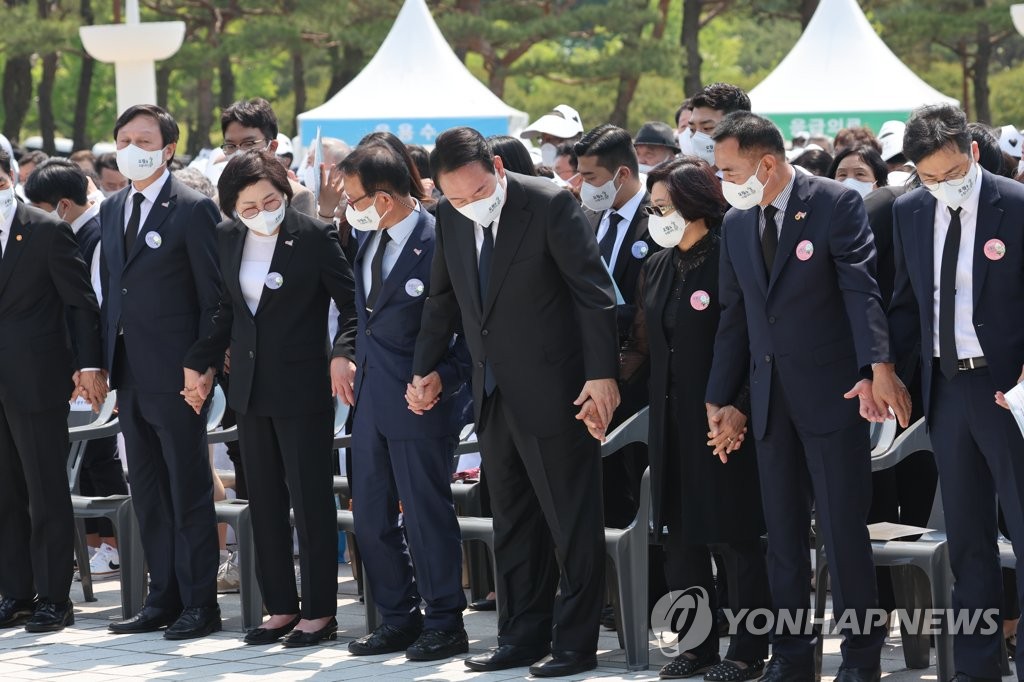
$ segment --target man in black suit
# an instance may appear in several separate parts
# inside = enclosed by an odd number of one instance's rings
[[[497,588],[500,599],[498,648],[465,661],[475,672],[532,665],[529,672],[537,676],[567,675],[594,669],[600,610],[603,600],[604,549],[599,445],[578,420],[588,420],[600,439],[618,403],[616,336],[612,282],[601,261],[591,228],[570,194],[545,181],[507,173],[476,130],[457,127],[438,136],[431,158],[432,174],[446,196],[438,205],[436,241],[429,290],[413,362],[414,385],[421,397],[410,405],[417,409],[429,406],[440,388],[429,377],[447,353],[460,316],[474,364],[472,386],[484,468],[489,476],[494,520]]]
[[[999,611],[1004,598],[997,546],[997,502],[1002,507],[1016,557],[1024,557],[1024,441],[1013,417],[995,404],[1006,404],[1002,392],[1019,382],[1024,359],[1024,284],[1020,278],[1024,265],[1024,186],[992,174],[980,167],[978,143],[972,141],[964,112],[949,105],[923,107],[913,113],[904,133],[904,153],[915,163],[922,185],[896,200],[893,215],[896,272],[895,289],[889,314],[894,351],[898,360],[919,352],[924,409],[939,475],[951,563],[956,580],[953,592],[953,612],[978,613],[988,609]],[[958,681],[1000,680],[1001,626],[990,632],[956,633],[954,655]],[[1024,572],[1017,570],[1017,591],[1024,599]],[[1024,667],[1018,664],[1017,679],[1024,679]],[[1024,635],[1024,629],[1018,624],[1018,642]]]
[[[0,540],[6,550],[0,554],[0,628],[24,624],[29,632],[54,632],[74,623],[73,607],[68,597],[72,578],[73,516],[66,478],[69,398],[85,395],[97,409],[106,395],[106,376],[99,370],[101,358],[98,309],[85,266],[69,225],[39,210],[22,205],[15,199],[10,156],[0,149]],[[69,330],[75,345],[69,344]]]
[[[882,627],[865,627],[868,610],[878,605],[866,520],[871,497],[869,428],[860,416],[880,421],[891,404],[905,427],[910,401],[891,364],[887,324],[874,275],[875,252],[860,195],[833,182],[799,174],[787,163],[781,134],[769,119],[739,111],[723,119],[714,132],[716,164],[723,174],[723,192],[733,208],[723,220],[720,275],[721,318],[707,393],[709,428],[720,447],[735,449],[743,434],[729,432],[718,410],[732,401],[749,378],[752,418],[768,538],[768,568],[774,606],[794,614],[809,608],[809,531],[812,499],[824,534],[837,618],[853,616],[862,629],[849,631],[842,644],[843,664],[836,679],[845,682],[879,679],[879,654],[885,633]],[[773,657],[761,679],[767,682],[813,682],[814,640],[800,629],[773,633]]]
[[[101,281],[103,289],[104,366],[110,369],[112,386],[118,390],[119,416],[128,459],[131,487],[150,576],[150,592],[143,610],[131,619],[109,625],[114,633],[150,632],[170,625],[164,635],[168,640],[202,637],[222,627],[216,599],[217,539],[211,475],[207,451],[205,409],[198,415],[180,397],[184,359],[193,342],[208,335],[221,296],[215,229],[221,215],[212,201],[180,183],[166,169],[175,152],[179,129],[171,115],[154,105],[135,105],[119,116],[114,128],[119,169],[133,183],[103,203],[101,211],[102,235]],[[184,371],[184,386],[194,389],[202,376],[187,367]]]

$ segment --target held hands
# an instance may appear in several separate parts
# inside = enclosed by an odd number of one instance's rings
[[[422,415],[433,407],[439,402],[443,388],[442,382],[438,372],[434,371],[424,377],[417,375],[413,377],[413,382],[407,385],[406,398],[409,410],[418,415]]]
[[[90,370],[86,371],[76,371],[73,376],[75,388],[69,400],[73,401],[80,397],[90,403],[94,412],[99,412],[106,398],[108,391],[106,370]]]
[[[208,397],[213,390],[213,383],[214,371],[212,367],[207,369],[205,373],[201,374],[195,370],[185,367],[184,372],[184,388],[180,393],[191,408],[199,414]]]
[[[860,404],[860,416],[870,422],[882,423],[890,417],[890,410],[903,428],[909,425],[911,401],[908,391],[897,376],[891,362],[874,365],[873,380],[863,379],[856,384],[843,397],[847,399],[859,398]]]
[[[607,378],[589,380],[585,383],[579,396],[573,403],[581,408],[575,418],[586,422],[588,417],[600,428],[605,429],[612,420],[615,410],[621,402],[617,383],[615,379]],[[588,399],[593,403],[587,406]]]
[[[331,360],[330,371],[332,390],[332,395],[338,398],[344,405],[353,406],[355,402],[354,389],[354,381],[356,368],[354,363],[349,358],[343,357],[336,357]]]
[[[998,390],[995,395],[995,400],[997,404],[1005,409],[1009,410],[1010,408],[1008,403],[1006,400],[1004,392]],[[1022,372],[1017,382],[1018,384],[1024,381],[1024,369],[1022,369]]]
[[[729,454],[736,451],[741,447],[747,432],[747,416],[732,405],[720,406],[708,403],[706,406],[709,428],[707,445],[713,448],[713,455],[718,456],[722,463],[727,463]]]
[[[606,434],[608,423],[601,421],[598,415],[598,409],[593,399],[587,399],[576,418],[583,421],[591,436],[603,444],[606,439]]]

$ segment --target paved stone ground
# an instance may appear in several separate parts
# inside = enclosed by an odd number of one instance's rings
[[[339,640],[313,649],[287,650],[280,646],[248,647],[241,643],[241,621],[238,595],[222,595],[220,602],[225,618],[225,631],[201,640],[179,643],[164,641],[159,633],[117,637],[106,632],[107,623],[120,617],[118,581],[96,583],[98,602],[83,604],[78,585],[71,590],[76,608],[76,626],[52,635],[31,635],[19,629],[0,631],[0,680],[64,680],[72,682],[154,679],[194,682],[210,680],[239,681],[260,679],[283,680],[363,680],[453,682],[474,679],[489,681],[529,679],[526,668],[485,674],[469,672],[459,660],[424,663],[409,662],[402,656],[354,657],[348,654],[346,644],[364,633],[364,616],[348,566],[339,566]],[[566,680],[601,679],[615,681],[656,680],[658,668],[668,660],[654,647],[649,671],[628,672],[614,632],[602,632],[598,670]],[[883,650],[883,678],[890,682],[937,680],[935,669],[906,670],[898,638]],[[481,652],[496,643],[496,619],[494,613],[466,612],[471,654]],[[838,638],[826,639],[823,681],[832,681],[840,663]]]

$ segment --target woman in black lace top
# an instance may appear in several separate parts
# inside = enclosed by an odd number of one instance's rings
[[[719,316],[718,293],[719,228],[727,207],[718,180],[708,165],[695,157],[683,157],[655,167],[647,176],[651,199],[649,227],[653,239],[666,248],[648,259],[638,285],[636,317],[628,346],[622,352],[622,379],[648,358],[650,363],[650,422],[649,445],[655,528],[664,534],[667,586],[675,592],[701,587],[716,621],[718,606],[712,574],[711,545],[725,545],[712,551],[723,556],[730,577],[729,606],[732,610],[765,608],[771,605],[760,538],[764,526],[753,442],[742,438],[747,417],[747,396],[737,395],[724,427],[736,448],[720,459],[710,448],[704,399]],[[742,628],[733,635],[725,661],[719,658],[717,622],[708,633],[661,670],[661,678],[692,677],[704,672],[706,680],[755,680],[763,669],[768,645],[767,636],[754,636]]]

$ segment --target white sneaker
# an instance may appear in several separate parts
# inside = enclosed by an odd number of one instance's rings
[[[235,593],[239,592],[240,584],[240,571],[237,552],[233,551],[229,555],[227,560],[220,564],[217,574],[217,585],[218,593]]]
[[[105,543],[103,543],[93,555],[90,561],[90,571],[94,579],[109,579],[119,576],[120,572],[120,566],[119,553],[117,549]]]

